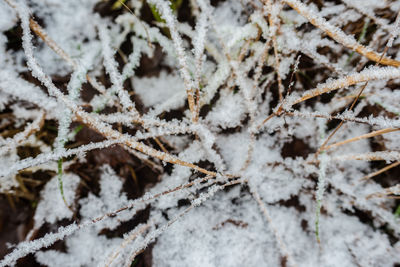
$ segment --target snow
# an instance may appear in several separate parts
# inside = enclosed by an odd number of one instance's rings
[[[34,228],[38,229],[46,222],[53,224],[60,220],[72,217],[73,213],[65,204],[58,189],[59,185],[57,176],[54,176],[46,185],[41,194],[41,200],[38,205],[36,209],[34,218],[35,224]],[[65,199],[68,204],[73,203],[75,198],[75,192],[80,181],[79,177],[75,175],[71,174],[63,175],[64,193]]]
[[[270,233],[266,229],[256,206],[252,205],[252,200],[244,194],[240,195],[240,191],[238,187],[231,192],[230,191],[226,197],[219,193],[214,199],[207,202],[203,206],[191,211],[190,216],[184,217],[180,224],[175,225],[168,231],[158,239],[157,245],[154,249],[153,254],[154,266],[236,266],[240,265],[247,266],[253,266],[262,264],[267,262],[272,265],[279,265],[279,260],[276,249],[267,249],[275,247]],[[241,206],[239,209],[233,205],[229,205],[228,198],[237,197]],[[246,213],[241,212],[246,209]],[[209,218],[204,221],[204,217]]]
[[[227,101],[218,102],[213,109],[208,115],[206,119],[208,124],[221,127],[222,129],[233,128],[240,125],[240,123],[245,117],[246,107],[243,99],[240,94],[236,94],[230,91],[225,90],[221,92],[221,97]]]
[[[12,28],[17,21],[17,18],[14,10],[9,6],[8,6],[6,2],[2,1],[0,4],[0,28],[1,26],[0,31],[3,32]]]
[[[99,31],[99,36],[101,41],[102,47],[102,52],[104,59],[104,63],[106,71],[110,75],[110,79],[113,85],[111,89],[110,89],[113,93],[117,93],[120,99],[122,105],[125,109],[134,108],[132,103],[127,92],[123,88],[123,80],[121,75],[117,69],[117,63],[114,58],[114,51],[111,50],[111,45],[110,34],[103,22],[99,22],[97,26]]]
[[[146,106],[151,107],[157,106],[166,102],[171,101],[171,103],[167,109],[163,109],[162,111],[166,111],[178,108],[185,103],[184,99],[181,101],[177,95],[184,93],[184,88],[182,84],[182,80],[176,73],[169,74],[165,71],[161,71],[158,77],[150,77],[136,78],[133,80],[133,84],[135,91],[139,96],[143,102]],[[159,113],[160,111],[156,112]]]
[[[96,37],[96,33],[92,11],[97,0],[81,1],[82,0],[63,1],[51,0],[45,1],[37,0],[33,0],[28,2],[32,11],[38,18],[42,19],[46,26],[46,31],[54,40],[58,44],[74,59],[78,59],[94,50],[99,51],[94,44]],[[36,50],[36,55],[40,64],[47,74],[66,74],[71,71],[67,63],[63,61],[48,47],[45,45]],[[60,25],[62,25],[62,31],[60,31]],[[81,23],[87,20],[87,23]]]
[[[56,266],[61,262],[66,266],[75,266],[79,265],[96,266],[105,261],[110,253],[117,248],[122,241],[122,238],[107,238],[103,235],[98,235],[103,228],[113,230],[123,222],[130,219],[135,210],[128,210],[121,213],[120,216],[114,218],[108,217],[93,226],[87,227],[65,239],[68,253],[62,253],[55,250],[50,250],[43,252],[37,252],[36,257],[39,262],[48,266]],[[90,193],[88,197],[79,201],[80,207],[80,213],[83,219],[91,219],[100,216],[106,212],[112,211],[128,204],[128,200],[125,193],[121,193],[122,183],[121,179],[117,176],[110,166],[105,165],[102,169],[102,173],[100,183],[100,193],[99,198]],[[59,205],[63,205],[62,200],[61,201]],[[99,245],[92,246],[94,243]],[[53,194],[57,192],[53,190]]]
[[[87,198],[81,199],[79,203],[81,207],[80,211],[85,218],[95,218],[107,212],[110,212],[116,210],[121,207],[128,206],[128,200],[125,193],[121,193],[122,186],[123,184],[121,180],[115,173],[110,166],[105,165],[102,169],[103,172],[100,178],[100,193],[98,197],[90,193]],[[99,231],[104,228],[112,230],[116,228],[121,222],[126,220],[130,218],[130,214],[124,211],[121,216],[117,218],[107,218],[101,222],[97,224],[95,224],[95,228]],[[118,202],[114,201],[118,198]]]

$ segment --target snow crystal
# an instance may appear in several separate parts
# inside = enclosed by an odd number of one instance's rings
[[[178,108],[186,102],[180,100],[177,94],[184,93],[184,85],[182,79],[178,75],[174,74],[169,74],[165,71],[161,71],[158,77],[150,77],[136,78],[133,80],[133,84],[135,91],[146,106],[150,107],[159,105],[169,100],[176,102],[170,104],[170,108]]]
[[[41,193],[41,199],[36,209],[34,219],[35,223],[34,228],[39,229],[41,225],[47,222],[53,224],[63,219],[71,218],[73,214],[71,210],[67,207],[62,198],[59,188],[58,177],[54,176],[46,185]],[[75,192],[80,181],[79,177],[73,174],[63,174],[63,187],[65,199],[68,204],[73,206],[75,198]]]

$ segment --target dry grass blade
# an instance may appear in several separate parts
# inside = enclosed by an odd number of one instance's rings
[[[379,161],[383,160],[388,161],[396,161],[400,160],[400,152],[396,151],[380,151],[376,152],[370,152],[359,154],[355,154],[345,155],[334,157],[331,159],[334,161],[344,161],[352,160],[373,161]]]
[[[137,255],[141,253],[145,247],[161,234],[165,231],[173,224],[176,222],[194,208],[196,206],[192,204],[166,223],[166,224],[159,228],[148,234],[144,240],[143,244],[138,247],[135,251],[132,251],[130,256],[126,261],[124,265],[126,267],[127,267],[131,266],[135,259]]]
[[[273,113],[271,114],[258,125],[257,125],[256,129],[259,130],[260,130],[263,125],[271,119],[276,116],[278,115],[275,113]]]
[[[256,201],[262,213],[266,219],[273,233],[280,248],[281,253],[283,254],[282,256],[287,260],[288,260],[291,266],[297,266],[297,265],[293,260],[288,252],[287,246],[285,244],[282,239],[282,238],[274,226],[273,223],[272,219],[266,207],[257,191],[254,190],[254,187],[252,190],[252,195],[253,197]]]
[[[71,66],[75,69],[77,68],[76,62],[59,46],[53,41],[43,29],[34,19],[30,18],[30,27],[35,34],[36,34],[54,51]]]
[[[377,152],[371,152],[356,154],[349,154],[332,157],[330,157],[331,162],[332,161],[348,161],[352,160],[369,161],[400,161],[400,152],[396,151],[379,151]],[[319,164],[320,160],[313,158],[315,159],[306,161],[306,164]]]
[[[374,67],[376,68],[367,69],[358,73],[355,73],[342,78],[337,79],[320,85],[316,88],[308,91],[304,93],[301,97],[290,102],[291,106],[302,102],[317,96],[327,93],[359,83],[364,82],[375,80],[391,79],[400,78],[400,70],[396,68],[380,68]]]
[[[126,238],[124,240],[118,248],[118,249],[113,252],[109,257],[109,259],[107,263],[104,265],[107,267],[111,265],[113,261],[117,258],[121,251],[122,250],[130,243],[134,241],[136,238],[137,237],[146,231],[150,226],[150,224],[148,223],[144,225],[143,225],[140,227],[135,231],[134,231]]]
[[[275,64],[275,69],[277,76],[278,84],[279,96],[279,100],[282,101],[283,99],[283,90],[284,90],[281,77],[280,74],[280,63],[277,39],[276,37],[278,33],[279,27],[280,26],[278,17],[274,9],[275,8],[272,4],[271,0],[263,0],[264,4],[269,13],[268,16],[268,20],[270,27],[270,33],[273,45],[274,50]]]
[[[322,147],[322,150],[326,150],[350,143],[356,141],[372,137],[378,136],[383,134],[392,132],[400,130],[399,128],[387,128],[385,129],[374,131],[370,133],[362,135],[352,138],[339,142],[326,146]]]
[[[11,139],[7,139],[0,143],[0,155],[1,154],[10,149],[16,146],[22,142],[28,137],[34,133],[40,130],[44,123],[45,117],[45,112],[42,112],[34,121],[25,128],[23,132],[17,134]]]
[[[361,178],[360,181],[364,181],[372,178],[393,168],[399,165],[400,165],[400,161],[397,161],[385,167],[380,169],[381,170],[376,171]]]
[[[152,0],[148,2],[154,4],[157,9],[162,17],[165,21],[167,26],[170,31],[171,37],[173,41],[177,55],[178,60],[180,67],[180,72],[186,88],[188,104],[190,109],[192,122],[196,122],[196,110],[195,91],[196,89],[190,75],[189,70],[187,63],[187,59],[185,50],[183,46],[183,41],[178,31],[176,26],[177,22],[176,18],[171,9],[167,1],[158,1]]]
[[[169,153],[167,149],[165,147],[157,137],[154,138],[154,139],[157,144],[161,149],[164,153]]]
[[[347,95],[342,97],[337,97],[336,99],[336,95],[334,99],[336,101],[340,101],[353,100],[358,96],[354,94],[349,94],[351,95]],[[367,93],[369,94],[364,94],[360,95],[360,98],[363,98],[374,95],[373,93]]]
[[[366,199],[369,199],[374,197],[387,198],[396,199],[400,199],[400,186],[399,184],[388,188],[385,188],[383,192],[378,192],[371,194],[366,197]]]

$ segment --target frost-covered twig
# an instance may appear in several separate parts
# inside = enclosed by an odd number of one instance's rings
[[[67,236],[72,234],[84,226],[82,225],[72,224],[65,227],[60,227],[57,232],[53,233],[48,233],[42,238],[32,241],[27,241],[19,243],[17,247],[9,254],[6,255],[3,260],[0,261],[0,267],[14,265],[18,259],[23,257],[40,249],[44,247],[48,247],[55,243],[55,242],[64,238]]]
[[[43,126],[45,117],[45,113],[41,111],[41,114],[31,123],[25,127],[24,131],[21,132],[17,134],[12,138],[8,138],[3,140],[0,140],[0,145],[4,145],[0,147],[0,155],[4,153],[12,148],[17,146],[22,142],[29,136],[40,129]]]
[[[110,89],[112,93],[116,92],[118,95],[124,108],[131,112],[137,116],[137,111],[126,90],[123,89],[123,79],[117,68],[117,63],[113,57],[113,53],[111,49],[111,42],[109,34],[105,24],[100,21],[97,26],[99,31],[99,35],[101,42],[105,68],[110,77],[111,82],[113,83],[113,87]]]
[[[157,7],[160,12],[162,16],[165,20],[170,31],[171,35],[176,51],[178,57],[178,61],[180,66],[180,72],[185,84],[188,100],[188,102],[192,117],[192,120],[195,120],[196,115],[195,114],[195,103],[194,90],[196,89],[192,79],[189,73],[189,69],[187,63],[187,58],[184,47],[183,48],[183,43],[182,39],[177,30],[176,23],[176,19],[172,13],[171,9],[168,3],[164,0],[150,0],[149,2]]]
[[[129,266],[138,254],[143,249],[169,228],[169,227],[181,218],[194,208],[201,205],[210,198],[214,196],[217,192],[223,190],[224,188],[243,182],[239,179],[229,182],[222,185],[214,185],[210,187],[206,193],[201,193],[200,196],[192,201],[190,206],[186,208],[175,216],[165,224],[159,228],[149,233],[141,243],[132,249],[131,256],[126,260],[125,266]]]
[[[11,265],[24,256],[39,250],[44,247],[47,247],[55,243],[56,241],[61,240],[79,230],[90,226],[108,217],[113,217],[117,214],[125,210],[133,208],[139,204],[159,197],[193,185],[194,184],[204,181],[206,178],[210,179],[212,177],[208,176],[208,177],[200,179],[187,184],[183,185],[171,190],[153,195],[148,194],[141,198],[134,200],[130,205],[111,212],[107,213],[102,216],[89,220],[80,224],[73,223],[65,227],[60,227],[57,232],[47,234],[43,237],[32,241],[26,241],[21,243],[10,253],[6,255],[4,259],[0,261],[0,267],[4,266]],[[176,217],[176,219],[169,222],[166,227],[163,227],[161,231],[156,231],[159,235],[180,217],[193,208],[199,205],[218,191],[228,186],[239,183],[236,181],[230,181],[221,186],[215,186],[209,190],[209,193],[201,195],[198,199],[196,199],[190,207],[190,209],[185,212],[180,216]],[[154,239],[156,235],[147,236],[148,241],[146,245]]]
[[[196,23],[196,34],[193,40],[194,49],[195,65],[195,82],[194,84],[195,88],[196,98],[194,110],[195,116],[194,121],[197,122],[198,120],[200,109],[200,93],[201,77],[203,65],[204,55],[204,50],[206,38],[208,23],[208,19],[206,11],[204,11],[199,14],[197,25]]]
[[[380,60],[381,56],[377,53],[367,48],[360,44],[352,37],[347,35],[340,29],[330,24],[324,19],[316,13],[312,11],[308,6],[297,0],[282,0],[286,3],[307,19],[311,23],[315,26],[319,28],[327,34],[333,39],[339,43],[352,50],[362,55],[375,62],[379,62],[384,65],[388,65],[398,67],[400,66],[400,62],[396,60],[390,59],[385,57]]]
[[[319,95],[350,86],[359,83],[368,81],[390,79],[395,79],[400,77],[400,69],[392,67],[371,67],[358,73],[351,74],[342,78],[337,79],[328,81],[323,84],[319,84],[317,88],[308,91],[304,93],[301,97],[297,98],[291,97],[286,106],[284,107],[287,109],[292,106]]]
[[[21,160],[10,166],[6,169],[2,169],[0,173],[0,177],[5,177],[14,174],[23,169],[35,166],[46,163],[50,161],[54,161],[60,158],[65,158],[70,156],[83,154],[90,150],[99,149],[105,148],[113,145],[121,143],[123,141],[115,140],[107,140],[102,142],[93,143],[76,148],[64,150],[59,150],[52,152],[43,153],[34,158],[28,158]]]
[[[379,161],[381,160],[390,162],[391,161],[399,161],[400,159],[400,152],[396,151],[379,151],[375,152],[370,152],[359,154],[353,154],[337,156],[332,158],[333,161],[344,161],[353,160],[372,161]]]
[[[373,126],[385,127],[396,128],[400,127],[400,120],[396,119],[391,119],[387,117],[379,116],[374,118],[373,116],[360,118],[361,117],[355,117],[351,112],[347,112],[343,114],[335,115],[331,115],[326,113],[318,112],[314,112],[298,111],[296,110],[292,112],[286,112],[282,115],[289,116],[294,116],[304,118],[325,118],[329,120],[334,120],[334,119],[352,122],[367,124]]]
[[[95,119],[78,107],[61,93],[54,85],[48,76],[46,76],[36,61],[33,56],[33,49],[31,41],[32,37],[30,33],[29,24],[29,13],[25,6],[18,5],[17,10],[21,18],[23,31],[23,45],[28,61],[28,65],[32,70],[32,74],[38,78],[49,90],[49,92],[62,102],[84,123],[95,129],[106,136],[107,138],[117,140],[124,140],[123,142],[130,147],[143,153],[173,164],[179,164],[191,168],[209,175],[215,176],[216,173],[201,168],[194,164],[185,162],[173,156],[156,150],[132,139],[132,138],[113,129],[109,126]]]
[[[122,250],[130,243],[134,241],[137,237],[143,233],[150,227],[149,223],[146,224],[137,226],[124,240],[121,244],[118,249],[114,251],[111,255],[109,255],[107,263],[106,262],[105,266],[110,266],[115,259],[120,255],[121,251]]]

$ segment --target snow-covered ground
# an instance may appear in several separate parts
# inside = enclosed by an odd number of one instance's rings
[[[48,266],[136,266],[135,257],[145,250],[151,250],[152,266],[393,266],[400,263],[400,225],[397,199],[400,194],[398,179],[400,111],[400,82],[399,1],[350,0],[334,1],[266,0],[185,1],[149,0],[108,1],[106,16],[97,10],[106,3],[96,0],[0,0],[0,111],[13,113],[13,121],[2,118],[0,123],[23,129],[11,137],[0,137],[0,194],[16,194],[22,185],[16,175],[23,170],[48,170],[55,174],[42,188],[30,231],[19,244],[13,244],[9,254],[0,260],[0,266],[15,265],[17,260],[33,252],[36,262]],[[97,170],[97,189],[89,188],[84,196],[79,188],[86,186],[87,178],[67,169],[77,163],[89,165],[88,151],[120,146],[144,166],[159,173],[158,182],[144,188],[145,194],[135,199],[128,196],[124,186],[127,178],[119,168],[104,164]],[[104,232],[115,230],[143,210],[150,212],[147,221],[131,226],[123,235],[109,237]],[[57,120],[57,136],[51,145],[43,142],[36,133],[42,131],[43,121]],[[80,142],[74,121],[104,136],[104,141]],[[28,145],[39,147],[40,153],[36,157],[20,158],[17,147]],[[64,250],[44,249],[59,240],[64,240]],[[10,47],[10,36],[17,36],[20,46]],[[40,229],[50,229],[46,236],[35,236]],[[112,160],[131,164],[121,156]],[[136,182],[147,178],[133,175]],[[67,80],[63,83],[56,81],[61,77]]]

